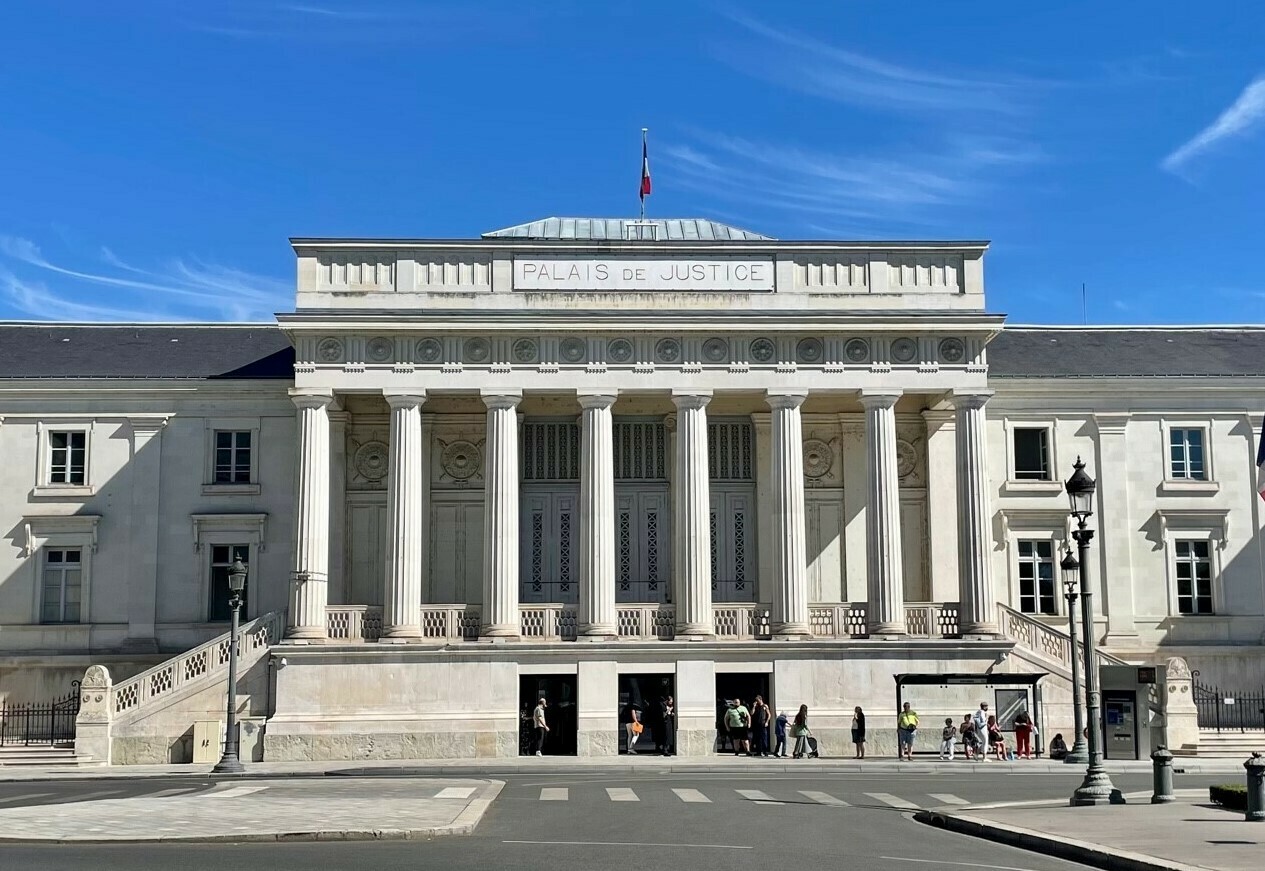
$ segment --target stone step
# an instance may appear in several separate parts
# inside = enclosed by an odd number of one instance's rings
[[[0,767],[41,766],[75,766],[92,762],[90,757],[77,754],[73,746],[32,745],[0,748]]]

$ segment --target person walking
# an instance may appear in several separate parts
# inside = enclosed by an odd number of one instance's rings
[[[866,729],[865,720],[865,714],[860,706],[854,707],[854,714],[851,725],[851,737],[856,750],[855,756],[856,760],[865,758]]]
[[[745,752],[749,755],[750,751],[748,737],[748,733],[750,722],[750,712],[742,703],[740,699],[735,699],[733,705],[727,709],[725,717],[726,730],[730,741],[736,755],[741,755]]]
[[[776,741],[773,755],[776,758],[785,758],[787,755],[787,733],[789,720],[785,712],[779,712],[775,721],[775,735]]]
[[[769,754],[769,730],[771,711],[769,707],[763,700],[761,696],[756,695],[751,711],[751,724],[753,744],[752,749],[752,755],[766,758]]]
[[[978,710],[973,713],[972,720],[976,731],[982,741],[986,741],[988,719],[990,715],[987,702],[981,702]]]
[[[662,755],[667,756],[675,755],[676,725],[676,715],[673,696],[668,695],[661,704],[662,726]]]
[[[545,744],[546,737],[550,729],[546,721],[546,710],[547,704],[546,699],[542,697],[539,701],[533,712],[533,724],[535,729],[536,739],[536,743],[535,756],[543,756],[543,748]]]
[[[637,755],[634,747],[644,728],[641,717],[641,711],[633,702],[627,706],[627,719],[625,723],[626,741],[626,755]]]
[[[955,739],[957,735],[957,729],[952,718],[950,717],[945,719],[945,724],[942,730],[942,738],[939,757],[942,760],[953,761],[954,757]]]
[[[803,758],[807,755],[809,730],[808,721],[808,708],[806,704],[802,704],[795,718],[791,734],[796,738],[793,754],[793,758]]]
[[[898,759],[903,759],[907,761],[912,761],[912,754],[919,721],[917,713],[913,710],[910,702],[905,702],[898,718]]]
[[[1031,717],[1025,708],[1017,714],[1012,724],[1015,734],[1016,756],[1031,760],[1031,739],[1035,728]]]

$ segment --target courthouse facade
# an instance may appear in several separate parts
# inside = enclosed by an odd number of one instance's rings
[[[555,704],[557,753],[614,754],[630,706],[653,712],[665,693],[677,696],[679,751],[712,753],[722,699],[759,693],[787,711],[809,704],[818,735],[842,750],[853,705],[865,705],[880,726],[892,718],[898,690],[919,699],[924,712],[964,714],[947,675],[1026,693],[1027,703],[1061,726],[1066,714],[1066,608],[1057,565],[1070,538],[1063,482],[1079,456],[1099,483],[1092,560],[1097,636],[1120,661],[1156,664],[1176,655],[1227,685],[1249,680],[1265,665],[1262,512],[1251,474],[1265,398],[1265,330],[1010,328],[984,304],[984,242],[785,242],[704,220],[545,219],[466,240],[297,239],[297,306],[274,326],[0,325],[0,448],[11,461],[0,475],[0,690],[12,698],[54,692],[91,662],[108,666],[116,682],[226,631],[228,564],[240,557],[250,569],[245,618],[284,614],[284,635],[260,660],[264,678],[248,706],[264,723],[268,758],[517,754],[524,707],[543,694]],[[177,724],[137,732],[128,760],[160,759],[181,732]]]

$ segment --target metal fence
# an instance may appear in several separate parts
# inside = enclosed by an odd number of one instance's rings
[[[1214,729],[1218,731],[1265,731],[1265,688],[1251,691],[1228,690],[1194,681],[1194,700],[1198,713],[1198,725],[1202,728]]]
[[[0,746],[50,745],[74,742],[76,721],[80,705],[80,682],[76,680],[70,693],[62,698],[47,702],[13,704],[6,701],[0,704]]]

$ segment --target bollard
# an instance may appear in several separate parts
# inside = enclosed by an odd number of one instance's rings
[[[1154,804],[1174,802],[1172,761],[1174,756],[1165,748],[1161,746],[1151,754],[1153,765],[1153,794],[1150,802]]]
[[[1245,816],[1246,821],[1256,821],[1265,822],[1265,760],[1259,752],[1253,752],[1251,757],[1243,764],[1246,771],[1246,784],[1247,790]]]

